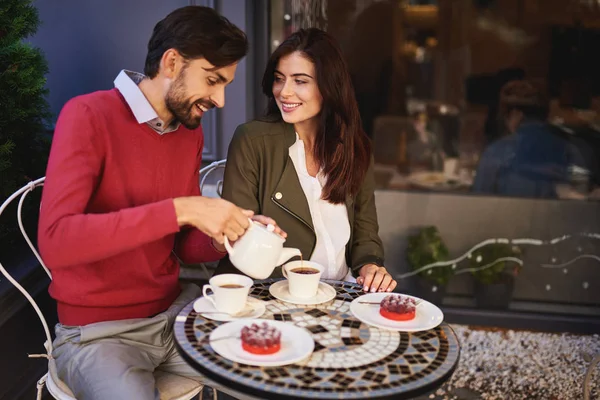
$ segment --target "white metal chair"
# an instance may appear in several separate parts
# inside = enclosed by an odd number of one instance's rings
[[[179,259],[180,265],[180,278],[186,280],[195,280],[200,279],[209,280],[212,276],[216,267],[216,263],[203,263],[192,265],[188,265]],[[223,180],[217,180],[214,191],[212,190],[205,190],[207,185],[207,179],[214,171],[225,168],[226,159],[216,161],[200,169],[199,173],[200,177],[199,185],[202,195],[208,197],[221,197]],[[178,256],[174,253],[173,253],[176,257]]]
[[[226,159],[216,161],[201,169],[200,170],[200,189],[202,193],[204,193],[203,189],[204,189],[205,184],[208,177],[211,173],[219,169],[225,169]],[[216,184],[216,193],[220,198],[222,195],[222,189],[223,181],[219,179]]]
[[[48,359],[48,372],[37,381],[37,399],[41,400],[44,386],[46,386],[49,393],[57,400],[75,400],[73,393],[58,377],[55,362],[52,356],[53,347],[49,328],[45,318],[39,307],[33,298],[8,272],[0,262],[0,271],[26,298],[35,310],[43,326],[46,337],[45,348],[47,353],[36,355],[29,355],[29,357],[42,357]],[[155,371],[154,376],[161,400],[190,400],[201,393],[203,385],[192,379],[160,371]],[[36,188],[44,185],[45,176],[26,185],[11,195],[0,207],[0,216],[11,202],[20,196],[17,211],[17,216],[19,227],[24,238],[41,265],[52,280],[51,272],[45,265],[38,252],[33,245],[24,228],[22,221],[22,208],[26,196]]]

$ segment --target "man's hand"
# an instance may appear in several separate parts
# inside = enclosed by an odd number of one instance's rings
[[[269,225],[269,224],[273,225],[275,229],[274,232],[287,239],[287,233],[281,229],[273,219],[262,215],[254,215],[251,219],[255,221],[259,222],[264,225]],[[223,244],[216,242],[213,238],[213,245],[217,250],[221,252],[225,252],[226,250]],[[232,246],[234,242],[231,242]]]
[[[370,291],[373,292],[391,292],[396,287],[397,283],[387,271],[385,267],[380,267],[374,264],[367,264],[360,269],[359,276],[357,279],[357,284],[364,285],[363,290],[366,292]]]
[[[252,211],[239,208],[232,203],[222,199],[204,197],[200,196],[195,196],[191,197],[181,197],[173,200],[177,219],[179,226],[192,225],[212,238],[218,243],[223,244],[225,235],[231,241],[236,241],[240,236],[244,234],[249,225],[248,218],[252,217],[254,213]]]

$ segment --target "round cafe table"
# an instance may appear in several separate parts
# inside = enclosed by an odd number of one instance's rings
[[[267,302],[266,311],[261,318],[287,321],[310,331],[315,342],[314,352],[308,359],[297,364],[275,367],[261,367],[249,366],[230,361],[217,354],[209,345],[208,336],[221,323],[203,317],[194,311],[192,302],[181,311],[175,321],[174,330],[178,350],[188,363],[208,378],[235,391],[263,399],[408,399],[432,391],[444,383],[452,374],[458,363],[460,350],[457,338],[450,326],[444,323],[432,330],[414,333],[387,331],[364,324],[350,313],[350,302],[364,293],[361,286],[350,282],[326,281],[336,289],[337,294],[335,299],[319,305],[300,305],[281,302],[270,295],[269,286],[278,280],[255,281],[251,295]]]

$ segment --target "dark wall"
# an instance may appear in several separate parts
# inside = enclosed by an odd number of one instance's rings
[[[47,87],[50,91],[49,100],[53,113],[57,115],[65,102],[74,96],[98,90],[112,88],[114,79],[121,69],[129,69],[142,72],[145,60],[147,43],[155,24],[175,8],[189,4],[189,0],[169,0],[119,1],[115,0],[93,1],[65,0],[56,1],[38,0],[33,3],[38,9],[42,24],[34,37],[29,40],[44,51],[50,68]]]

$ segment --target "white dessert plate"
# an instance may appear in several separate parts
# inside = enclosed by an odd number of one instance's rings
[[[286,322],[271,320],[255,319],[257,320],[242,320],[234,321],[223,324],[218,327],[210,334],[209,341],[212,348],[221,356],[232,361],[253,366],[281,366],[296,363],[310,357],[314,349],[315,345],[311,333],[307,330]],[[265,322],[277,329],[281,332],[281,349],[276,353],[268,355],[259,355],[248,352],[242,348],[241,335],[241,331],[244,326],[250,326],[252,323],[261,324]]]
[[[381,316],[378,304],[361,304],[361,302],[374,303],[378,303],[391,293],[370,293],[359,297],[352,301],[350,308],[351,312],[356,318],[365,323],[383,329],[396,331],[415,332],[429,330],[434,328],[441,324],[444,318],[443,313],[437,306],[425,300],[409,295],[402,295],[413,299],[420,302],[416,308],[415,318],[408,321],[395,321]]]

